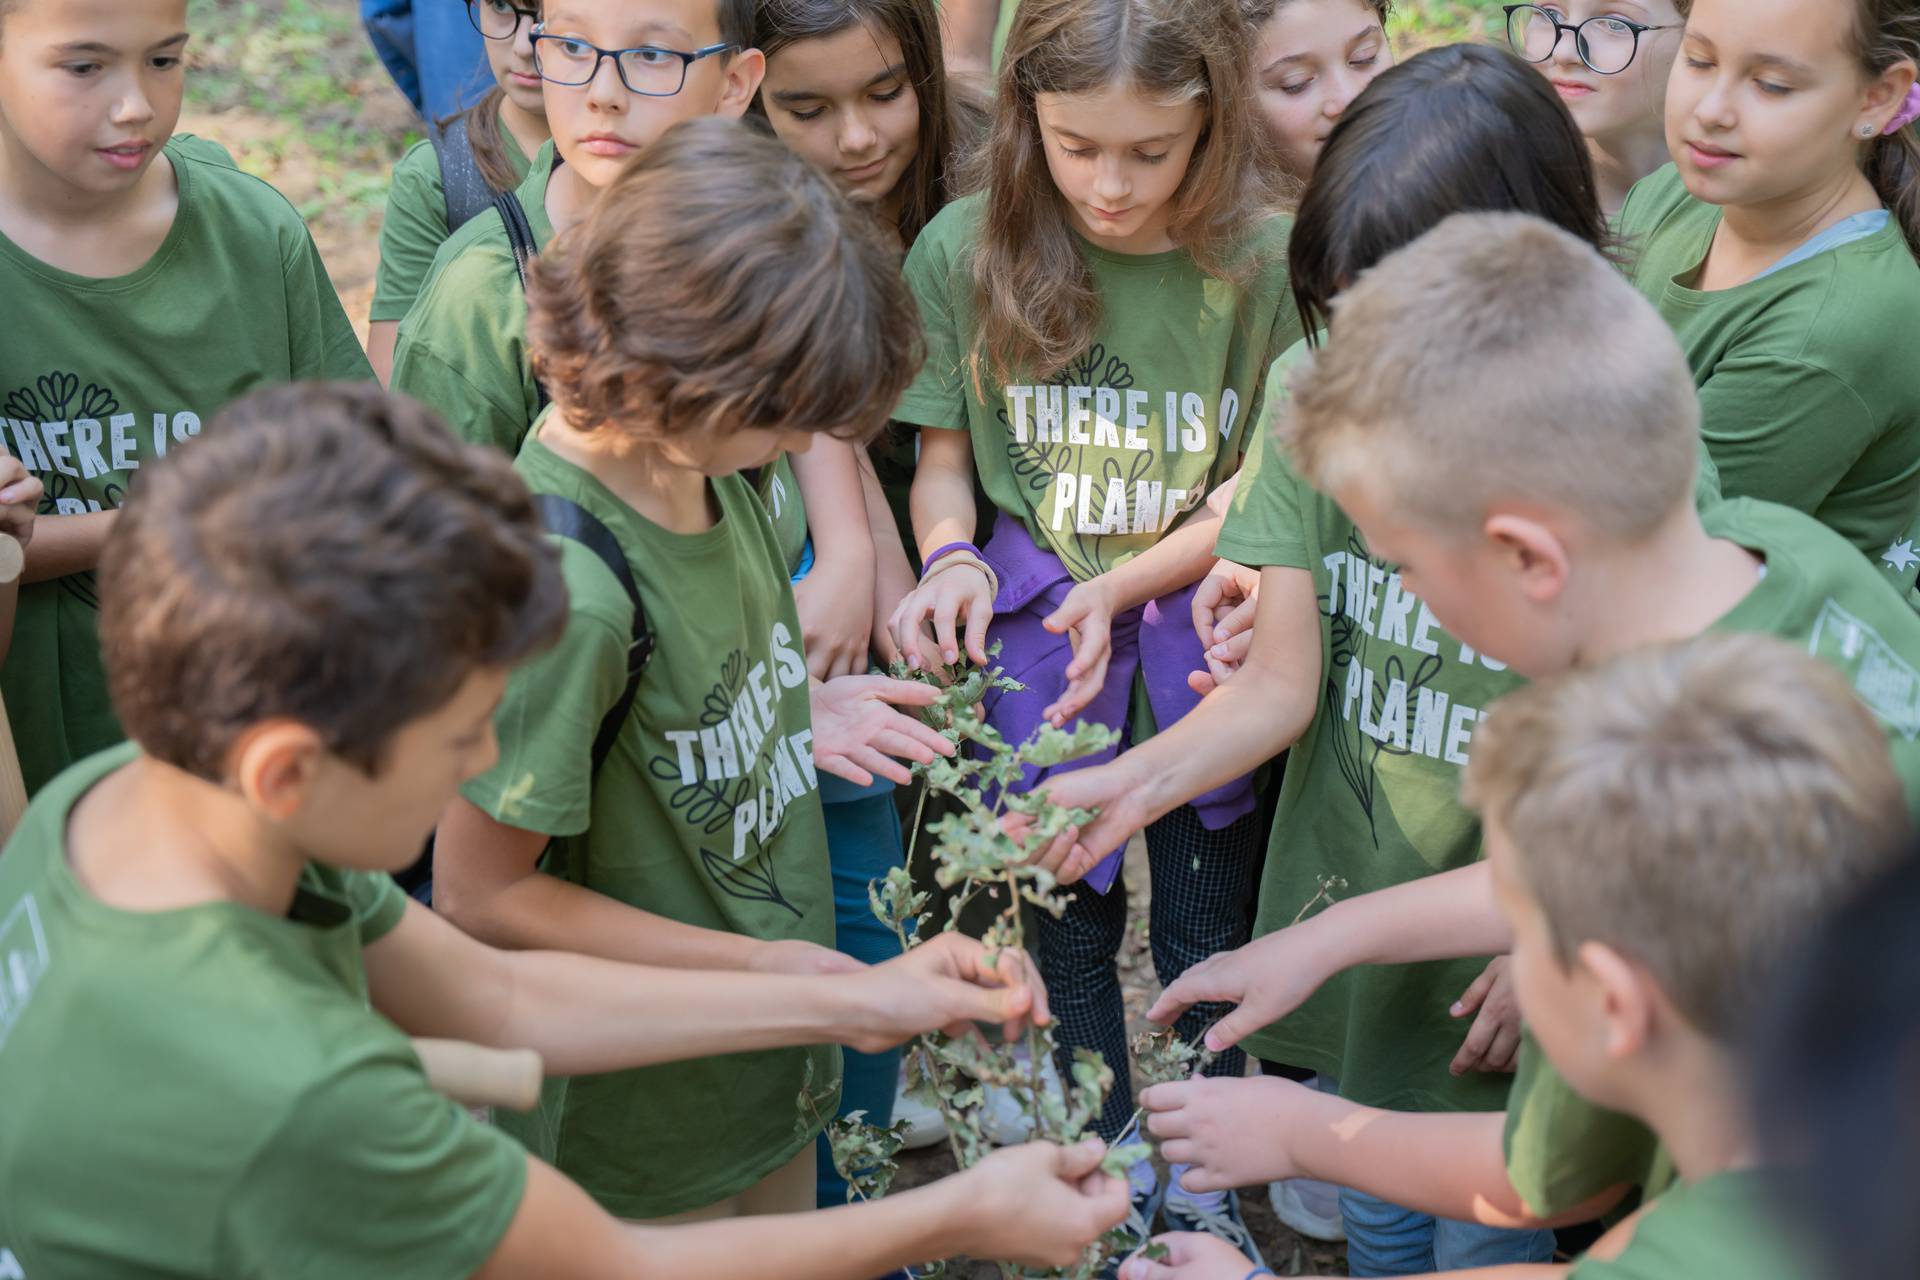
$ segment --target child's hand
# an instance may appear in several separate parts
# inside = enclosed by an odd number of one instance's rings
[[[1206,1036],[1207,1047],[1217,1052],[1230,1048],[1246,1036],[1292,1012],[1339,969],[1322,944],[1323,933],[1314,926],[1319,917],[1270,934],[1233,951],[1219,953],[1188,969],[1163,992],[1146,1014],[1151,1022],[1164,1026],[1170,1025],[1192,1005],[1222,1001],[1238,1006],[1214,1024]]]
[[[993,591],[986,573],[969,563],[957,564],[924,578],[902,602],[889,622],[897,645],[913,667],[923,670],[960,661],[956,629],[963,621],[966,654],[976,665],[987,666],[986,635],[993,613]],[[932,636],[927,633],[931,621]]]
[[[1204,696],[1226,681],[1238,670],[1250,648],[1260,580],[1258,571],[1221,559],[1196,590],[1192,607],[1194,625],[1208,668],[1189,674],[1189,686]]]
[[[862,981],[872,1022],[844,1043],[861,1052],[880,1053],[913,1037],[939,1030],[956,1037],[972,1034],[978,1022],[998,1024],[1009,1041],[1021,1035],[1029,1025],[1047,1025],[1051,1020],[1045,990],[1034,964],[1024,951],[1002,950],[993,954],[979,941],[954,932],[944,932],[897,958],[866,970]]]
[[[1469,1071],[1510,1072],[1516,1070],[1521,1033],[1520,1012],[1512,991],[1508,957],[1495,958],[1449,1011],[1456,1019],[1476,1014],[1463,1045],[1450,1066],[1452,1074],[1459,1077]]]
[[[1104,856],[1120,848],[1152,819],[1143,791],[1125,754],[1112,762],[1054,775],[1043,786],[1048,801],[1063,807],[1097,810],[1097,816],[1084,827],[1070,828],[1033,860],[1054,874],[1062,885],[1074,883],[1090,872]]]
[[[0,455],[0,533],[13,537],[24,548],[31,542],[37,509],[43,495],[43,487],[40,481],[31,475],[20,461],[12,456]]]
[[[1294,1137],[1303,1125],[1314,1123],[1325,1096],[1295,1082],[1275,1077],[1213,1078],[1196,1076],[1187,1080],[1153,1086],[1140,1093],[1140,1105],[1148,1111],[1147,1128],[1161,1142],[1160,1153],[1168,1162],[1192,1165],[1182,1184],[1189,1192],[1202,1193],[1303,1176],[1292,1155]]]
[[[918,718],[895,711],[894,706],[929,706],[940,697],[940,690],[923,683],[870,675],[848,676],[812,685],[813,750],[816,767],[865,787],[871,784],[876,774],[900,785],[910,784],[913,775],[892,756],[923,764],[955,753],[956,746]]]
[[[850,674],[861,674],[867,671],[874,599],[871,566],[837,564],[818,559],[812,571],[792,588],[800,620],[809,674],[823,681]]]
[[[833,949],[799,939],[782,939],[762,943],[749,961],[748,970],[754,972],[800,976],[822,976],[865,971],[869,967],[860,961]]]
[[[1165,1246],[1168,1252],[1164,1259],[1150,1260],[1138,1254],[1128,1259],[1120,1269],[1119,1280],[1243,1280],[1251,1269],[1248,1259],[1238,1248],[1217,1237],[1203,1233],[1170,1233],[1156,1237],[1153,1243]]]
[[[1103,687],[1111,655],[1111,626],[1114,609],[1108,578],[1104,574],[1074,586],[1058,609],[1042,622],[1050,632],[1070,634],[1074,656],[1065,673],[1069,683],[1061,697],[1043,711],[1043,718],[1059,729],[1081,712]]]
[[[1065,1267],[1074,1264],[1087,1246],[1125,1219],[1131,1205],[1127,1181],[1098,1172],[1105,1146],[1094,1138],[1067,1148],[1043,1141],[998,1150],[950,1180],[956,1213],[967,1226],[960,1251],[975,1257],[1003,1260],[1031,1267]]]

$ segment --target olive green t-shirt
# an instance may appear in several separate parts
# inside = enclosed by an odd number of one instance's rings
[[[370,316],[372,322],[392,322],[404,319],[426,282],[438,251],[450,235],[439,154],[430,140],[424,140],[411,147],[394,168],[380,236],[380,256]],[[503,155],[515,174],[523,181],[532,164],[509,129],[500,128]]]
[[[423,289],[399,326],[391,388],[409,395],[436,410],[462,439],[515,454],[542,406],[527,347],[527,303],[505,225],[497,214],[488,211],[459,229],[439,247]],[[518,191],[537,249],[544,249],[553,236],[545,197],[556,159],[551,141],[536,154]]]
[[[1760,1172],[1728,1170],[1692,1183],[1677,1184],[1642,1216],[1626,1249],[1612,1261],[1578,1258],[1570,1273],[1572,1280],[1678,1280],[1682,1278],[1737,1277],[1741,1280],[1813,1280],[1818,1272],[1779,1227]]]
[[[1249,249],[1258,267],[1243,287],[1205,275],[1185,250],[1126,256],[1077,240],[1101,301],[1103,319],[1091,346],[1053,378],[986,385],[987,398],[977,395],[968,360],[977,328],[970,262],[985,195],[952,202],[920,233],[904,269],[919,306],[927,344],[927,361],[893,414],[900,423],[970,431],[976,471],[993,506],[1024,521],[1036,544],[1057,554],[1074,578],[1084,581],[1151,547],[1203,502],[1208,492],[1237,469],[1272,360],[1300,337],[1298,314],[1287,288],[1285,253],[1290,220],[1276,217],[1263,225]]]
[[[0,1222],[0,1273],[119,1280],[270,1276],[332,1280],[351,1275],[453,1280],[471,1275],[497,1247],[522,1200],[527,1159],[519,1146],[432,1091],[406,1035],[370,1008],[362,951],[398,925],[407,902],[388,876],[308,866],[285,918],[227,902],[149,913],[118,910],[94,898],[69,870],[64,843],[70,810],[94,784],[137,757],[130,744],[85,760],[44,788],[0,858]]]
[[[178,182],[178,209],[172,226],[151,259],[130,274],[103,279],[76,275],[43,263],[0,234],[0,291],[11,310],[0,348],[0,451],[14,454],[46,487],[40,515],[61,516],[119,509],[141,468],[196,435],[228,403],[262,386],[303,379],[371,379],[373,374],[300,215],[272,186],[237,169],[221,146],[189,135],[176,135],[163,148]],[[12,644],[0,681],[30,794],[69,764],[123,739],[111,707],[97,638],[98,594],[93,571],[22,586]]]
[[[1635,253],[1631,277],[1679,335],[1700,389],[1704,435],[1728,497],[1751,497],[1793,506],[1822,520],[1875,561],[1903,590],[1913,585],[1920,559],[1899,550],[1920,511],[1920,364],[1915,361],[1915,333],[1920,331],[1920,270],[1895,218],[1882,230],[1734,288],[1704,293],[1692,287],[1720,221],[1721,209],[1691,197],[1673,165],[1639,182],[1621,212],[1619,226]]]
[[[590,756],[599,725],[625,688],[632,607],[614,576],[593,553],[568,540],[560,543],[572,614],[558,647],[515,672],[497,717],[500,763],[463,793],[503,824],[554,836],[543,869],[608,897],[685,923],[767,940],[798,939],[833,946],[835,926],[825,828],[811,745],[810,698],[796,609],[768,514],[742,477],[712,480],[722,516],[702,534],[674,534],[646,520],[589,474],[550,451],[534,431],[515,465],[532,490],[570,498],[601,520],[620,542],[643,600],[655,645],[625,727],[596,777]],[[551,1159],[619,1217],[648,1220],[700,1207],[739,1192],[794,1158],[836,1111],[839,1051],[817,1046],[744,1053],[548,1083],[538,1115],[504,1122],[535,1151]],[[797,1103],[809,1079],[817,1111]]]
[[[1916,813],[1920,815],[1920,622],[1895,587],[1842,537],[1811,517],[1777,504],[1736,499],[1717,506],[1704,517],[1708,533],[1746,547],[1766,559],[1767,571],[1754,590],[1710,629],[1716,632],[1751,632],[1775,636],[1805,648],[1840,669],[1887,732],[1894,763]],[[1530,1207],[1542,1214],[1560,1213],[1619,1183],[1636,1183],[1656,1195],[1673,1172],[1651,1132],[1634,1119],[1593,1106],[1575,1093],[1528,1037],[1524,1042],[1505,1124],[1509,1179]]]
[[[1521,678],[1447,634],[1391,566],[1373,556],[1349,517],[1302,479],[1272,435],[1273,420],[1286,403],[1283,381],[1292,352],[1270,374],[1269,394],[1216,548],[1220,556],[1252,567],[1281,566],[1310,571],[1322,613],[1322,687],[1317,714],[1288,757],[1260,889],[1255,937],[1288,927],[1333,876],[1347,882],[1333,896],[1352,897],[1472,863],[1480,856],[1480,824],[1458,801],[1460,778],[1478,722],[1495,700],[1521,683]],[[1335,977],[1291,1015],[1246,1040],[1250,1052],[1338,1078],[1343,1096],[1367,1105],[1406,1110],[1497,1109],[1505,1099],[1507,1076],[1449,1073],[1466,1029],[1448,1010],[1486,966],[1484,959],[1355,968]]]

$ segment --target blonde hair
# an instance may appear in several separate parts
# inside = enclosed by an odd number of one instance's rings
[[[973,380],[1049,377],[1086,349],[1099,331],[1103,308],[1046,161],[1035,102],[1041,93],[1088,93],[1119,82],[1159,102],[1200,102],[1205,116],[1200,138],[1173,199],[1169,235],[1207,274],[1238,284],[1253,278],[1261,264],[1242,251],[1256,225],[1281,207],[1270,140],[1257,116],[1244,27],[1236,0],[1022,0],[1004,51],[989,136],[975,157],[969,186],[987,191],[971,268],[979,324],[969,359]]]
[[[1701,1032],[1724,1042],[1740,1035],[1775,963],[1816,920],[1836,907],[1904,847],[1910,829],[1907,808],[1882,729],[1835,668],[1778,640],[1752,634],[1711,636],[1628,655],[1607,666],[1532,685],[1500,700],[1477,733],[1465,780],[1465,799],[1512,847],[1519,880],[1540,906],[1563,967],[1586,941],[1601,942],[1646,968],[1680,1013]]]
[[[1456,214],[1374,266],[1333,302],[1329,340],[1296,372],[1278,430],[1303,475],[1325,493],[1364,473],[1375,478],[1380,499],[1442,531],[1464,534],[1477,530],[1493,502],[1518,496],[1567,508],[1613,537],[1631,541],[1650,532],[1690,495],[1699,449],[1699,406],[1689,365],[1665,321],[1592,245],[1532,215],[1513,213]]]

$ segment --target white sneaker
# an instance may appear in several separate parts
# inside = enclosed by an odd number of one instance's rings
[[[982,1131],[994,1144],[1003,1146],[1016,1145],[1032,1140],[1035,1130],[1034,1118],[1024,1110],[1016,1094],[1009,1088],[989,1085],[981,1111]],[[1060,1079],[1050,1054],[1041,1064],[1046,1089],[1058,1091]],[[1030,1060],[1023,1049],[1015,1053],[1024,1070]]]
[[[1330,1183],[1307,1179],[1289,1179],[1268,1183],[1269,1204],[1281,1222],[1302,1236],[1324,1242],[1343,1242],[1346,1238],[1338,1200],[1338,1187]]]
[[[903,1077],[896,1094],[893,1113],[895,1124],[906,1123],[902,1147],[907,1150],[917,1150],[937,1145],[947,1137],[948,1130],[946,1121],[939,1109],[908,1095]]]

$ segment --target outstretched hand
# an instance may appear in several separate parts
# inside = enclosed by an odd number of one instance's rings
[[[956,746],[927,724],[894,708],[931,706],[940,696],[940,690],[920,682],[896,680],[883,675],[845,676],[812,686],[813,753],[816,767],[862,786],[871,785],[876,775],[903,786],[911,782],[912,774],[899,760],[927,764],[937,756],[953,756]]]
[[[1098,577],[1074,586],[1058,608],[1042,622],[1046,629],[1056,634],[1069,634],[1074,655],[1065,672],[1069,684],[1060,697],[1042,712],[1043,718],[1058,729],[1080,714],[1103,687],[1111,657],[1111,626],[1115,608],[1104,577]]]
[[[939,1030],[954,1036],[972,1033],[975,1023],[997,1024],[1006,1040],[1017,1039],[1031,1025],[1044,1026],[1052,1022],[1046,992],[1035,966],[1024,951],[1006,950],[991,953],[980,941],[948,931],[908,951],[905,955],[863,971],[860,980],[868,993],[866,1004],[874,1020],[848,1046],[863,1052],[881,1052],[916,1036]]]

